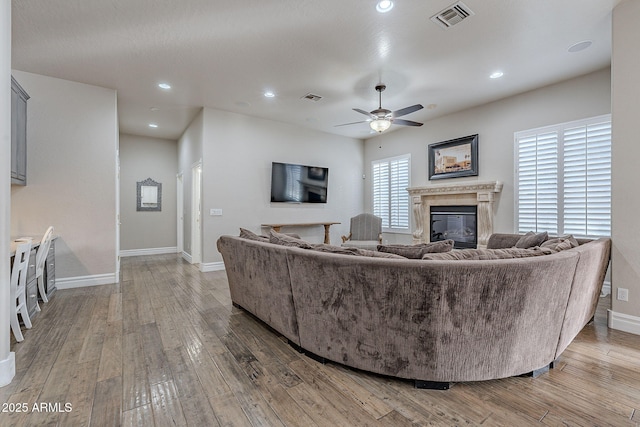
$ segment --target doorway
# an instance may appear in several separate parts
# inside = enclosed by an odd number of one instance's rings
[[[200,264],[202,261],[201,246],[201,189],[202,169],[201,160],[192,166],[192,220],[191,253],[191,264]]]
[[[176,244],[177,248],[177,253],[182,255],[184,251],[184,198],[183,191],[184,193],[183,182],[183,173],[181,172],[177,174],[176,189],[177,211],[176,209],[177,225],[177,240]]]

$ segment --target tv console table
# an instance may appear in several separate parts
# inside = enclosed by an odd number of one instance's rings
[[[324,226],[324,243],[329,245],[330,241],[330,226],[336,224],[340,224],[340,222],[314,222],[312,223],[288,223],[266,224],[260,224],[264,227],[268,227],[272,228],[276,232],[280,232],[281,228],[286,226],[291,227],[304,227],[317,226],[321,225]]]

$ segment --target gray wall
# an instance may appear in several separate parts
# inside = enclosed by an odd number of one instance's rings
[[[192,199],[191,195],[192,181],[192,168],[195,163],[201,161],[202,157],[203,125],[203,112],[201,111],[194,119],[178,141],[178,155],[179,169],[178,173],[182,175],[184,197],[183,198],[183,252],[190,255],[192,253],[191,248],[191,215],[192,209],[191,205]]]
[[[610,113],[611,109],[611,93],[610,72],[609,68],[561,83],[539,89],[426,122],[423,127],[404,129],[370,139],[365,144],[364,165],[367,171],[367,179],[365,183],[365,210],[372,210],[370,171],[372,160],[408,153],[412,155],[411,186],[415,187],[429,185],[427,148],[429,144],[473,134],[479,134],[478,152],[479,162],[479,176],[474,177],[440,180],[434,183],[478,181],[502,181],[505,185],[495,204],[494,232],[514,232],[514,132]],[[384,234],[384,240],[411,243],[411,234]]]
[[[10,190],[11,128],[11,98],[10,85],[6,84],[0,91],[0,241],[8,242],[10,238]],[[15,373],[15,362],[14,353],[10,351],[10,320],[9,312],[10,290],[9,286],[10,270],[9,245],[4,245],[0,251],[0,387],[10,383]],[[0,81],[9,82],[11,73],[11,1],[0,2]]]
[[[27,149],[27,186],[11,186],[11,235],[42,235],[49,225],[53,225],[59,238],[56,242],[56,281],[65,283],[65,279],[90,276],[99,277],[101,282],[112,283],[116,281],[116,153],[118,142],[116,92],[112,90],[14,70],[13,75],[31,97],[28,102]]]
[[[640,211],[640,191],[638,185],[638,159],[640,155],[638,132],[640,88],[638,84],[638,76],[640,72],[640,58],[637,53],[640,42],[640,28],[638,24],[640,17],[640,1],[627,1],[616,7],[613,16],[613,56],[612,60],[613,90],[612,98],[613,122],[613,150],[612,154],[613,172],[612,228],[613,246],[612,274],[613,284],[612,312],[609,320],[613,327],[640,334],[640,246],[638,242],[640,235],[640,224],[638,212]],[[629,289],[629,302],[618,301],[615,297],[617,287]],[[624,316],[634,316],[629,319]]]
[[[191,172],[190,166],[198,157],[200,146],[203,169],[202,201],[203,213],[202,255],[204,264],[220,263],[222,259],[215,246],[218,237],[223,234],[237,235],[241,226],[259,233],[269,231],[260,227],[261,223],[284,222],[300,223],[324,221],[334,221],[342,223],[331,228],[331,243],[339,243],[341,234],[348,234],[349,218],[362,210],[363,197],[362,176],[362,141],[314,131],[291,125],[205,108],[201,117],[196,118],[180,141],[180,167],[185,173],[185,206],[190,206],[191,194],[190,183],[186,178]],[[271,165],[273,161],[329,167],[328,204],[287,204],[270,202],[270,183]],[[322,227],[308,228],[290,228],[285,231],[296,232],[309,241],[321,243],[324,231]],[[210,209],[223,209],[223,216],[209,216]],[[185,243],[191,229],[185,226]],[[185,210],[185,224],[190,221]],[[190,252],[186,243],[185,251]]]
[[[120,134],[120,216],[121,220],[120,237],[120,250],[125,251],[151,249],[163,249],[167,252],[172,248],[175,253],[176,243],[176,176],[178,169],[178,162],[177,141],[162,139]],[[137,211],[137,182],[142,181],[149,178],[162,184],[162,198],[161,211]]]

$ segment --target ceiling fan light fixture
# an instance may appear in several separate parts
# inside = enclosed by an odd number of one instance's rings
[[[379,118],[371,121],[370,124],[371,129],[379,133],[381,133],[385,131],[391,126],[391,122],[389,119],[385,118]]]

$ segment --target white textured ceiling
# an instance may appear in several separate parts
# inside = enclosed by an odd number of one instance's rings
[[[431,21],[430,17],[452,4],[454,0],[397,0],[391,13],[378,14],[373,0],[12,0],[12,68],[117,90],[120,130],[125,133],[177,139],[202,106],[304,126],[326,132],[360,138],[372,136],[366,123],[339,127],[334,125],[367,119],[352,108],[370,111],[379,106],[374,86],[381,81],[388,86],[382,97],[383,108],[394,110],[421,102],[426,108],[403,118],[422,121],[607,67],[611,56],[611,10],[621,0],[462,0],[476,14],[446,30]],[[591,39],[592,47],[576,53],[566,51],[573,43]],[[300,99],[309,92],[324,97],[318,102]],[[504,72],[502,79],[490,80],[487,75],[498,69]],[[173,85],[170,91],[161,91],[156,85],[163,80]],[[278,96],[268,100],[262,94],[270,89]],[[150,121],[159,124],[157,129],[148,128]]]

